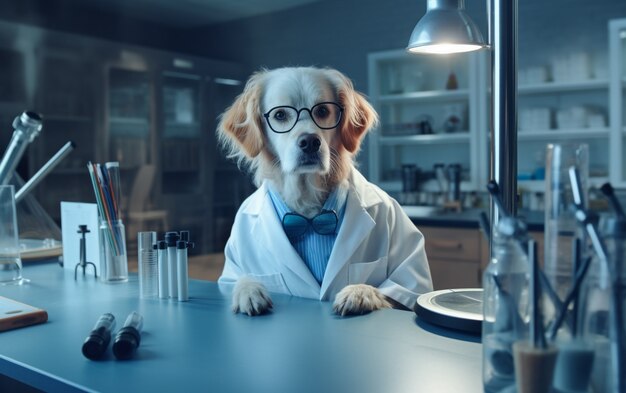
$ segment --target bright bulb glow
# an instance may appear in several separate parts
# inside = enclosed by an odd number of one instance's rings
[[[434,44],[408,48],[409,51],[415,53],[438,54],[448,54],[468,52],[478,50],[484,48],[484,46],[472,44],[460,44],[442,43],[440,44]]]

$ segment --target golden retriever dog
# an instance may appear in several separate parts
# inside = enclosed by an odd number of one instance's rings
[[[225,267],[218,284],[232,289],[232,311],[252,315],[263,314],[273,307],[271,292],[324,300],[334,300],[333,309],[338,315],[361,314],[387,307],[413,308],[418,294],[433,290],[424,247],[423,237],[394,199],[364,178],[355,167],[354,158],[366,133],[377,124],[377,114],[364,96],[356,92],[351,81],[338,70],[310,67],[289,67],[259,71],[251,76],[242,93],[220,118],[218,139],[228,155],[251,173],[258,188],[240,207],[225,249]]]

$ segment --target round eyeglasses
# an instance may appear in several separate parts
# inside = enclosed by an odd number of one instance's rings
[[[332,129],[337,127],[341,120],[343,109],[339,104],[332,102],[321,102],[310,108],[304,108],[298,109],[291,106],[278,106],[271,109],[263,115],[272,131],[279,133],[285,133],[291,131],[295,126],[298,121],[302,111],[307,111],[315,124],[321,129]]]

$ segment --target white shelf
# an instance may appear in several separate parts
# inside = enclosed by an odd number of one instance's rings
[[[555,93],[571,91],[578,91],[608,89],[609,83],[607,79],[588,79],[590,80],[572,81],[565,81],[549,82],[537,84],[521,85],[517,88],[520,95],[525,94],[532,94]]]
[[[460,143],[468,143],[471,135],[467,132],[459,132],[447,134],[414,135],[402,136],[384,136],[379,138],[379,143],[382,145],[391,145],[414,144],[437,144]]]
[[[550,129],[534,131],[524,131],[520,130],[518,133],[518,140],[522,141],[531,140],[559,140],[570,137],[577,138],[608,138],[611,129],[607,128],[595,128],[573,129],[564,130],[558,129]]]
[[[377,100],[381,103],[394,103],[402,101],[427,101],[440,100],[444,101],[449,100],[462,100],[469,99],[469,89],[459,89],[455,90],[440,90],[424,91],[396,94],[380,95]]]

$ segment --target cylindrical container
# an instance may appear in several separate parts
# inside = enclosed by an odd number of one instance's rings
[[[461,181],[461,164],[449,164],[446,169],[447,173],[448,185],[448,197],[447,197],[449,201],[461,201],[461,191],[460,187]]]
[[[120,360],[126,360],[131,358],[140,344],[141,338],[141,333],[143,325],[143,317],[137,312],[133,311],[127,318],[124,325],[116,335],[113,345],[113,352],[116,358]]]
[[[594,257],[591,262],[581,288],[580,294],[577,298],[581,302],[577,304],[578,312],[578,324],[577,331],[583,341],[592,346],[594,352],[593,367],[591,378],[591,387],[593,392],[604,393],[614,392],[611,388],[611,362],[609,318],[611,298],[610,275],[606,264]]]
[[[125,228],[121,220],[116,220],[111,222],[101,219],[99,228],[100,250],[100,268],[102,280],[108,283],[128,282],[128,268],[125,235]]]
[[[116,323],[114,315],[110,313],[106,313],[100,316],[96,324],[85,341],[82,347],[82,352],[84,356],[92,360],[97,360],[104,354],[109,344],[112,332],[115,328]]]
[[[494,234],[493,256],[483,276],[483,309],[484,317],[482,327],[483,359],[483,383],[485,392],[500,392],[506,389],[514,389],[516,383],[514,363],[513,346],[515,342],[528,339],[529,297],[529,271],[528,260],[517,238],[505,234],[511,232],[502,230],[509,220],[502,218],[499,223],[498,230]]]
[[[548,144],[546,152],[545,211],[545,223],[544,270],[549,282],[561,299],[565,298],[572,284],[574,273],[574,265],[572,251],[572,243],[575,238],[584,239],[586,235],[576,220],[571,184],[569,176],[569,168],[573,166],[578,169],[584,200],[587,201],[588,180],[589,176],[588,149],[587,144]],[[545,307],[544,309],[547,313],[552,307]],[[553,315],[545,315],[548,321]]]
[[[158,288],[159,298],[164,299],[169,298],[169,266],[168,259],[167,246],[166,241],[162,240],[157,243],[158,245],[157,253],[158,265]]]
[[[147,232],[139,232],[137,236],[138,242],[138,267],[139,279],[140,297],[145,298],[158,297],[158,272],[157,251],[153,247],[156,243],[157,234],[153,231]]]
[[[188,301],[188,242],[180,239],[177,243],[177,265],[178,287],[178,301]]]
[[[168,262],[169,294],[170,298],[176,298],[178,294],[178,290],[177,287],[178,283],[177,274],[177,257],[176,244],[179,239],[179,234],[176,232],[167,232],[165,236],[165,240],[167,244]]]
[[[0,285],[11,284],[20,284],[23,282],[22,273],[22,265],[20,253],[19,238],[19,233],[17,223],[14,185],[0,185]]]
[[[626,258],[626,220],[617,218],[613,216],[601,218],[599,231],[606,247],[608,263],[595,258],[590,266],[585,286],[581,298],[585,308],[580,310],[581,320],[583,324],[582,329],[585,341],[594,343],[596,357],[592,378],[592,387],[594,392],[626,392],[626,368],[625,364],[626,350],[625,338],[626,334]]]
[[[417,172],[417,168],[415,164],[403,164],[402,167],[402,192],[412,192],[417,191],[417,177],[416,179]]]

